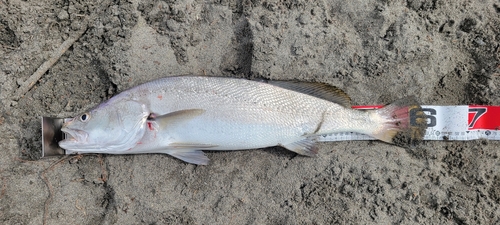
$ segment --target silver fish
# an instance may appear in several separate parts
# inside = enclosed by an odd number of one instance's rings
[[[298,154],[310,156],[317,154],[316,140],[319,136],[339,132],[356,132],[366,134],[391,144],[398,133],[404,133],[413,140],[422,138],[425,128],[425,118],[421,117],[410,121],[409,110],[413,110],[414,114],[423,115],[420,106],[413,98],[405,98],[377,110],[351,110],[349,97],[341,90],[327,84],[289,81],[257,81],[233,78],[197,76],[180,76],[159,79],[137,86],[121,93],[92,109],[64,123],[62,130],[70,137],[58,143],[62,148],[80,153],[133,154],[148,153],[165,153],[189,163],[206,165],[209,160],[201,150],[239,150],[281,146]]]

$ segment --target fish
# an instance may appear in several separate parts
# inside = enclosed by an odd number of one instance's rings
[[[393,143],[402,135],[410,140],[421,140],[424,134],[426,121],[419,103],[412,97],[402,98],[382,108],[374,110],[362,110],[352,109],[350,97],[340,89],[323,83],[292,81],[254,80],[238,78],[202,76],[175,76],[157,79],[137,86],[122,92],[97,106],[66,121],[61,129],[68,137],[58,143],[61,148],[78,153],[131,154],[160,153],[167,154],[186,162],[199,165],[207,165],[209,160],[203,151],[226,151],[264,148],[274,146],[280,146],[301,155],[314,156],[318,153],[317,141],[319,137],[339,132],[356,132],[368,135],[384,142]],[[412,119],[410,114],[421,115]]]

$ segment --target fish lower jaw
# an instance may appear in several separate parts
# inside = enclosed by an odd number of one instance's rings
[[[63,140],[59,142],[59,145],[63,148],[67,145],[73,145],[78,143],[78,140],[69,134],[66,133],[66,138]]]
[[[59,142],[58,145],[62,148],[67,150],[71,150],[72,146],[74,146],[79,142],[74,138],[68,138],[66,139],[65,139]]]
[[[66,140],[74,142],[82,141],[87,140],[88,135],[86,132],[79,130],[75,130],[64,128],[62,128],[61,131],[65,133],[66,137],[65,141]]]
[[[77,146],[79,146],[80,141],[76,138],[72,132],[64,131],[63,132],[65,133],[66,137],[58,143],[60,147],[66,150],[72,150]]]

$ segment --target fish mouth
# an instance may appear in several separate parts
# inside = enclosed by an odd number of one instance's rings
[[[86,132],[82,130],[77,130],[66,128],[61,128],[61,131],[65,133],[66,134],[66,138],[63,140],[59,142],[60,146],[64,148],[67,144],[73,144],[82,143],[82,142],[87,140],[88,135],[87,132]]]

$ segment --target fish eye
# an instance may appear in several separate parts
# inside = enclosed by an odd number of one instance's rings
[[[89,113],[85,113],[80,116],[80,120],[81,122],[85,122],[89,120],[90,118],[90,114]]]

